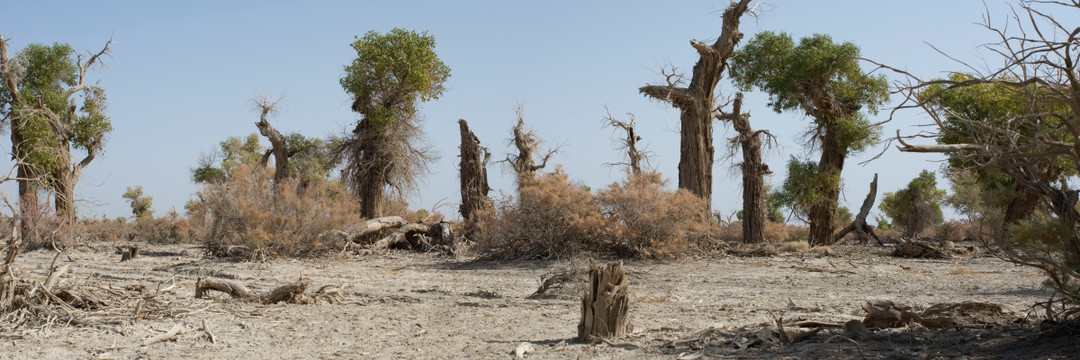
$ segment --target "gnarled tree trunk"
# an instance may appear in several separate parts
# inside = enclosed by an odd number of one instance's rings
[[[459,125],[461,138],[459,171],[461,200],[459,211],[466,223],[475,220],[475,216],[480,213],[492,211],[494,206],[487,194],[491,190],[488,183],[486,167],[490,154],[486,148],[482,147],[476,135],[470,131],[465,120],[459,119]]]
[[[715,88],[727,69],[728,61],[736,46],[743,36],[738,30],[741,16],[748,10],[749,0],[741,0],[737,3],[733,3],[724,11],[721,35],[711,46],[695,40],[690,43],[697,50],[700,57],[693,69],[693,74],[688,87],[680,87],[680,77],[674,74],[668,75],[668,85],[648,85],[638,89],[642,94],[660,100],[670,102],[672,106],[680,109],[681,138],[679,172],[679,188],[685,189],[706,200],[706,211],[709,211],[712,191],[712,170],[714,154],[712,120],[714,116]]]
[[[841,148],[835,127],[832,122],[827,119],[823,121],[824,134],[821,139],[822,143],[822,151],[818,167],[818,172],[821,179],[828,179],[819,183],[817,191],[821,194],[822,200],[812,205],[810,211],[810,246],[832,245],[835,226],[834,221],[837,208],[840,189],[839,180],[844,164],[846,156],[845,151]]]
[[[729,114],[721,114],[717,118],[721,120],[729,120],[739,135],[732,139],[732,145],[738,144],[742,151],[743,161],[740,165],[743,183],[743,219],[742,223],[743,239],[744,243],[764,243],[764,227],[767,215],[764,197],[765,188],[764,175],[771,174],[769,167],[763,163],[761,149],[762,145],[761,134],[769,135],[765,130],[753,131],[749,123],[749,115],[741,112],[743,93],[737,93],[733,105],[733,111]]]
[[[590,259],[590,278],[588,286],[582,300],[582,316],[578,328],[578,340],[584,342],[592,342],[597,339],[616,338],[626,335],[631,330],[628,318],[629,305],[628,280],[621,262],[600,266]]]
[[[841,239],[850,232],[854,231],[861,241],[866,241],[870,238],[872,238],[882,245],[882,242],[875,232],[873,227],[868,225],[866,219],[876,200],[877,187],[878,181],[878,174],[875,174],[871,183],[869,192],[860,208],[859,212],[855,217],[854,221],[836,234],[833,238],[833,243],[837,243]]]
[[[261,134],[267,138],[271,144],[270,152],[274,155],[275,165],[274,183],[279,184],[289,178],[288,147],[285,137],[269,123],[267,119],[268,115],[275,110],[276,106],[280,100],[271,101],[264,99],[258,99],[257,104],[260,110],[260,121],[255,123]]]

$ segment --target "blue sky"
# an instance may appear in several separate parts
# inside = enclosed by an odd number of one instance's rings
[[[88,166],[77,189],[81,216],[130,216],[130,209],[120,196],[127,186],[141,185],[153,200],[155,215],[178,209],[198,190],[189,173],[201,153],[213,150],[222,139],[257,132],[251,99],[260,94],[285,95],[282,111],[270,121],[281,131],[320,137],[352,125],[359,118],[349,110],[350,97],[338,85],[344,66],[356,56],[348,44],[370,30],[384,32],[395,27],[425,31],[436,38],[438,55],[453,71],[443,98],[421,105],[428,139],[441,156],[411,202],[414,209],[457,203],[457,119],[465,118],[496,159],[505,156],[516,104],[523,103],[525,119],[548,145],[563,145],[552,161],[563,166],[573,179],[596,189],[623,178],[622,170],[603,166],[621,159],[611,140],[614,132],[601,126],[606,106],[614,115],[635,114],[645,145],[656,155],[650,163],[675,185],[678,159],[678,110],[638,95],[637,87],[660,80],[658,68],[670,63],[688,74],[697,58],[689,40],[713,41],[719,34],[725,1],[487,1],[183,1],[165,2],[131,1],[85,2],[22,1],[5,3],[1,31],[14,53],[31,43],[65,42],[81,51],[96,51],[112,37],[112,56],[89,76],[106,88],[113,127],[104,155]],[[745,17],[741,28],[748,38],[761,31],[786,31],[796,38],[820,32],[861,46],[864,57],[931,78],[962,66],[935,52],[928,43],[962,60],[993,66],[995,59],[977,47],[995,39],[977,24],[986,11],[981,0],[845,1],[754,1],[757,17]],[[881,173],[881,192],[900,189],[922,169],[939,169],[941,156],[900,153],[894,149],[864,167],[857,164],[880,151],[880,146],[851,158],[844,172],[843,202],[856,209],[874,172]],[[772,131],[780,146],[766,152],[766,160],[775,173],[766,181],[781,184],[788,155],[814,158],[800,138],[811,122],[799,113],[776,114],[768,108],[763,94],[747,94],[744,109],[750,112],[752,127]],[[731,126],[717,121],[713,208],[728,214],[740,209],[740,178],[731,165],[739,160],[723,158]],[[884,126],[884,134],[915,133],[927,119],[916,111],[906,111]],[[514,191],[507,169],[495,163],[489,170],[495,197]],[[1004,22],[1009,3],[987,1],[994,22]],[[733,94],[725,79],[719,92]],[[455,205],[439,209],[453,216]],[[887,110],[870,119],[885,120]]]

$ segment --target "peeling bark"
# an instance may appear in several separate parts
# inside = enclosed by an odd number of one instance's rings
[[[488,182],[486,168],[490,155],[487,148],[480,146],[479,140],[475,134],[469,130],[468,125],[464,119],[458,120],[461,137],[459,171],[461,203],[458,210],[466,222],[476,219],[477,214],[492,211],[494,207],[492,200],[487,196],[490,189]]]

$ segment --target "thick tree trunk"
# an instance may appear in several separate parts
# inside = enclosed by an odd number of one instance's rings
[[[271,151],[274,157],[275,163],[274,183],[279,184],[288,179],[288,170],[289,166],[288,161],[288,149],[286,141],[279,131],[274,128],[266,119],[268,113],[272,108],[268,109],[264,107],[261,116],[260,121],[255,123],[261,134],[267,138],[271,144]]]
[[[10,123],[11,151],[12,158],[16,163],[16,174],[18,186],[18,196],[19,212],[23,215],[19,225],[21,234],[25,237],[32,236],[33,220],[25,214],[38,211],[37,183],[31,179],[35,177],[28,164],[23,161],[26,157],[26,153],[23,142],[22,134],[22,122],[14,112],[23,107],[14,66],[8,54],[7,41],[0,34],[0,79],[3,83],[3,87],[8,92],[10,109],[13,113],[8,115]]]
[[[842,172],[846,156],[845,151],[841,147],[834,127],[829,120],[825,120],[824,129],[824,136],[820,139],[822,143],[822,151],[818,166],[819,176],[824,180],[820,184],[818,190],[822,197],[822,201],[812,204],[810,211],[810,245],[814,246],[823,245],[831,245],[833,241],[833,234],[835,227],[834,221],[837,208],[840,189],[838,180]]]
[[[388,182],[391,168],[390,157],[379,153],[379,149],[385,149],[384,142],[388,141],[382,133],[372,128],[368,120],[364,119],[359,122],[354,132],[360,144],[351,151],[354,151],[352,163],[359,167],[354,171],[355,181],[354,190],[360,201],[362,217],[371,219],[382,216],[381,206],[384,200],[384,188]]]
[[[1040,197],[1039,193],[1032,190],[1025,186],[1021,183],[1017,182],[1014,186],[1015,195],[1006,208],[1004,214],[1003,225],[1010,225],[1032,216],[1037,208]]]
[[[459,125],[461,138],[459,171],[461,203],[459,207],[459,212],[466,223],[473,221],[478,213],[490,212],[494,207],[492,201],[487,195],[490,190],[487,177],[486,166],[489,154],[486,148],[482,147],[476,135],[470,131],[465,120],[461,119]]]
[[[743,94],[738,92],[734,101],[732,113],[721,117],[722,120],[731,120],[734,129],[740,134],[731,141],[740,145],[743,157],[741,166],[743,185],[743,219],[742,226],[744,243],[764,243],[764,227],[767,215],[764,198],[764,175],[771,173],[767,165],[763,164],[761,150],[762,142],[760,136],[762,131],[754,132],[750,126],[749,115],[741,113]]]
[[[590,281],[582,300],[582,315],[578,328],[578,340],[584,342],[592,342],[598,339],[616,338],[624,336],[630,332],[630,324],[628,320],[629,301],[628,288],[628,279],[621,263],[611,263],[602,267],[590,259]]]
[[[678,83],[669,76],[668,85],[649,85],[639,88],[639,92],[656,99],[670,102],[673,106],[680,109],[681,135],[679,174],[679,186],[706,200],[706,211],[711,213],[712,171],[714,153],[712,132],[713,108],[715,100],[714,90],[727,68],[727,62],[743,35],[738,30],[741,16],[747,11],[749,0],[741,0],[737,3],[733,3],[724,11],[721,35],[711,46],[695,40],[690,43],[698,52],[700,56],[693,69],[693,74],[689,85],[685,88],[677,87]]]

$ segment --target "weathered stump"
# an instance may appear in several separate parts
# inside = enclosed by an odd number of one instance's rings
[[[622,337],[630,331],[630,325],[628,319],[629,298],[628,291],[628,281],[622,263],[610,263],[602,267],[590,259],[590,279],[587,288],[582,300],[582,317],[578,327],[578,340],[585,342],[591,342],[597,339]]]

